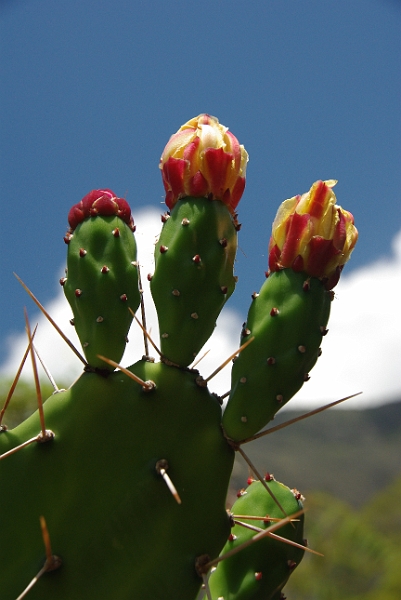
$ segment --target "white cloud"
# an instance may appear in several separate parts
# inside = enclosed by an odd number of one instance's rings
[[[363,395],[353,400],[347,402],[347,407],[371,406],[401,398],[400,358],[401,354],[401,325],[400,308],[401,286],[401,231],[393,240],[393,257],[379,260],[342,277],[335,290],[336,296],[332,304],[328,335],[324,338],[322,346],[323,353],[317,364],[311,373],[311,379],[299,393],[299,403],[310,400],[315,404],[324,399],[333,400],[362,390]]]
[[[289,404],[289,408],[313,407],[363,390],[363,395],[354,400],[347,402],[346,406],[365,407],[399,398],[401,394],[401,384],[399,358],[401,354],[401,320],[399,314],[399,301],[401,289],[401,231],[393,241],[394,257],[381,260],[343,276],[335,290],[336,296],[333,302],[328,334],[322,345],[323,353],[317,364],[311,372],[311,379]],[[69,384],[80,374],[83,366],[43,316],[39,316],[35,344],[49,369],[58,381]],[[157,344],[158,330],[156,312],[151,299],[147,276],[153,269],[153,247],[160,228],[160,214],[154,210],[144,209],[136,213],[138,253],[146,302],[147,325]],[[198,366],[205,378],[237,348],[243,317],[231,309],[225,309],[219,319],[217,328],[204,350],[211,350]],[[60,287],[60,294],[45,307],[61,328],[79,349],[80,344],[69,322],[72,313]],[[2,374],[14,375],[27,345],[25,334],[13,337],[8,358],[0,370]],[[142,333],[138,325],[133,323],[123,364],[128,365],[141,358],[144,350]],[[230,388],[230,367],[226,366],[209,384],[210,390],[223,395]],[[31,378],[29,362],[24,369],[24,377]]]

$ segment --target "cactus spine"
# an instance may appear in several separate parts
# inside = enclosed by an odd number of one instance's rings
[[[227,515],[225,499],[236,449],[273,417],[276,411],[298,390],[316,359],[329,314],[330,292],[357,239],[352,216],[335,205],[331,185],[318,181],[309,194],[289,200],[276,218],[269,248],[269,277],[252,303],[241,341],[252,340],[234,364],[231,393],[223,415],[222,399],[211,393],[197,370],[188,367],[213,330],[218,315],[235,286],[234,265],[238,228],[235,210],[245,185],[246,152],[230,132],[209,115],[201,115],[184,125],[167,144],[160,163],[170,214],[166,215],[155,253],[155,270],[150,286],[161,325],[161,362],[144,357],[127,369],[111,367],[101,356],[120,363],[131,319],[140,302],[133,221],[128,204],[109,190],[93,190],[71,209],[69,217],[67,277],[61,281],[74,313],[74,322],[88,362],[84,373],[68,390],[52,395],[37,412],[11,431],[0,423],[0,513],[3,517],[0,541],[1,596],[6,600],[94,599],[194,600],[212,565],[219,562],[206,593],[209,600],[277,599],[295,564],[300,562],[304,549],[300,496],[272,479],[252,483]],[[271,537],[265,518],[259,525],[262,540],[248,546],[250,517],[267,516],[281,527],[280,534],[294,543],[290,545]],[[224,559],[227,550],[238,547],[239,553]],[[288,523],[294,512],[300,520]],[[243,515],[246,526],[236,522]]]

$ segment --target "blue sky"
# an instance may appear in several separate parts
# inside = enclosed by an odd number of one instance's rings
[[[266,253],[272,219],[281,200],[307,190],[316,179],[338,178],[336,192],[339,204],[353,213],[361,236],[346,272],[351,273],[381,259],[392,261],[392,242],[401,228],[401,205],[399,194],[401,158],[400,77],[401,4],[395,0],[290,0],[281,2],[221,0],[187,1],[76,0],[60,3],[49,0],[2,0],[0,5],[1,79],[0,179],[2,196],[1,206],[0,269],[2,283],[0,333],[0,362],[6,358],[9,334],[24,331],[23,306],[27,304],[34,320],[35,310],[11,273],[16,272],[45,304],[59,293],[58,281],[65,258],[64,235],[69,207],[93,188],[108,187],[128,199],[134,213],[147,205],[163,212],[163,189],[157,163],[165,143],[183,122],[204,111],[214,115],[236,135],[250,153],[246,191],[239,206],[241,250],[237,262],[238,288],[228,305],[245,317],[251,293],[261,286],[267,265]]]

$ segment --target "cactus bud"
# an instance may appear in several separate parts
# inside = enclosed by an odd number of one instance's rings
[[[178,200],[187,196],[198,197],[208,197],[221,200],[233,214],[245,188],[245,177],[248,155],[244,147],[240,145],[236,137],[214,117],[207,114],[202,114],[187,122],[171,137],[162,154],[159,166],[162,172],[163,183],[166,191],[166,204],[169,209],[173,208]]]
[[[78,203],[71,208],[68,215],[68,221],[72,231],[82,222],[89,217],[98,215],[105,216],[118,216],[127,224],[133,232],[135,229],[134,222],[131,214],[131,210],[126,200],[119,198],[109,189],[93,190],[89,193]]]
[[[269,270],[274,272],[287,267],[297,272],[301,271],[324,280],[326,289],[332,289],[338,282],[342,268],[349,258],[358,238],[358,232],[354,225],[353,215],[336,204],[336,197],[332,189],[337,182],[333,180],[315,182],[308,193],[296,196],[283,202],[278,211],[273,224],[272,234],[269,245]]]

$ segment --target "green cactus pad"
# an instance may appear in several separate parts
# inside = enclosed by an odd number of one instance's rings
[[[104,370],[114,370],[98,357],[98,353],[119,363],[124,352],[132,319],[128,306],[135,312],[139,306],[140,298],[138,287],[138,276],[136,262],[136,243],[133,233],[128,225],[117,216],[98,216],[85,219],[65,240],[68,241],[67,278],[62,280],[65,293],[75,316],[73,321],[89,365]]]
[[[271,274],[262,286],[259,295],[255,294],[243,329],[242,344],[253,335],[255,339],[241,353],[234,363],[232,371],[232,384],[230,396],[223,417],[223,426],[228,437],[236,441],[243,440],[253,435],[268,423],[282,406],[291,399],[309,377],[309,373],[319,356],[322,337],[327,331],[326,327],[329,316],[332,293],[327,291],[321,281],[316,278],[308,278],[302,273],[296,273],[289,268]]]
[[[195,568],[195,560],[200,555],[217,556],[229,534],[230,526],[225,507],[225,499],[234,453],[221,434],[221,408],[215,397],[195,383],[197,372],[182,371],[162,364],[140,361],[131,368],[141,379],[154,381],[157,387],[149,392],[120,372],[113,372],[107,379],[95,373],[84,373],[70,389],[52,396],[44,404],[46,427],[55,433],[53,441],[31,444],[0,461],[0,512],[2,519],[0,542],[0,575],[2,600],[15,600],[44,564],[45,556],[39,521],[40,515],[45,516],[54,553],[63,559],[61,569],[42,575],[28,595],[30,600],[88,600],[125,600],[136,598],[143,600],[187,600],[195,598],[201,582]],[[17,428],[0,434],[0,454],[36,436],[40,430],[39,417],[36,413]],[[168,473],[180,496],[181,504],[177,503],[155,466],[162,458],[168,462]]]
[[[161,353],[170,361],[181,366],[187,366],[193,362],[194,358],[213,332],[217,318],[223,306],[234,290],[236,280],[233,274],[233,268],[237,246],[237,234],[232,218],[226,207],[220,201],[211,201],[205,198],[186,198],[178,202],[165,222],[158,242],[155,249],[155,271],[151,281],[151,290],[158,314],[161,339]]]
[[[209,584],[213,600],[280,600],[281,591],[294,569],[303,558],[304,550],[270,537],[264,537],[219,563],[216,569],[209,578]],[[253,482],[242,494],[234,504],[231,511],[234,517],[238,515],[269,517],[275,519],[283,519],[283,513],[260,482]],[[267,484],[289,517],[302,509],[300,494],[295,490],[291,490],[275,480],[270,480]],[[221,556],[234,549],[255,536],[258,532],[236,524],[233,528],[229,539],[222,551]],[[293,523],[287,523],[273,533],[303,546],[303,513]],[[265,522],[238,517],[239,521],[265,531],[274,521]]]

